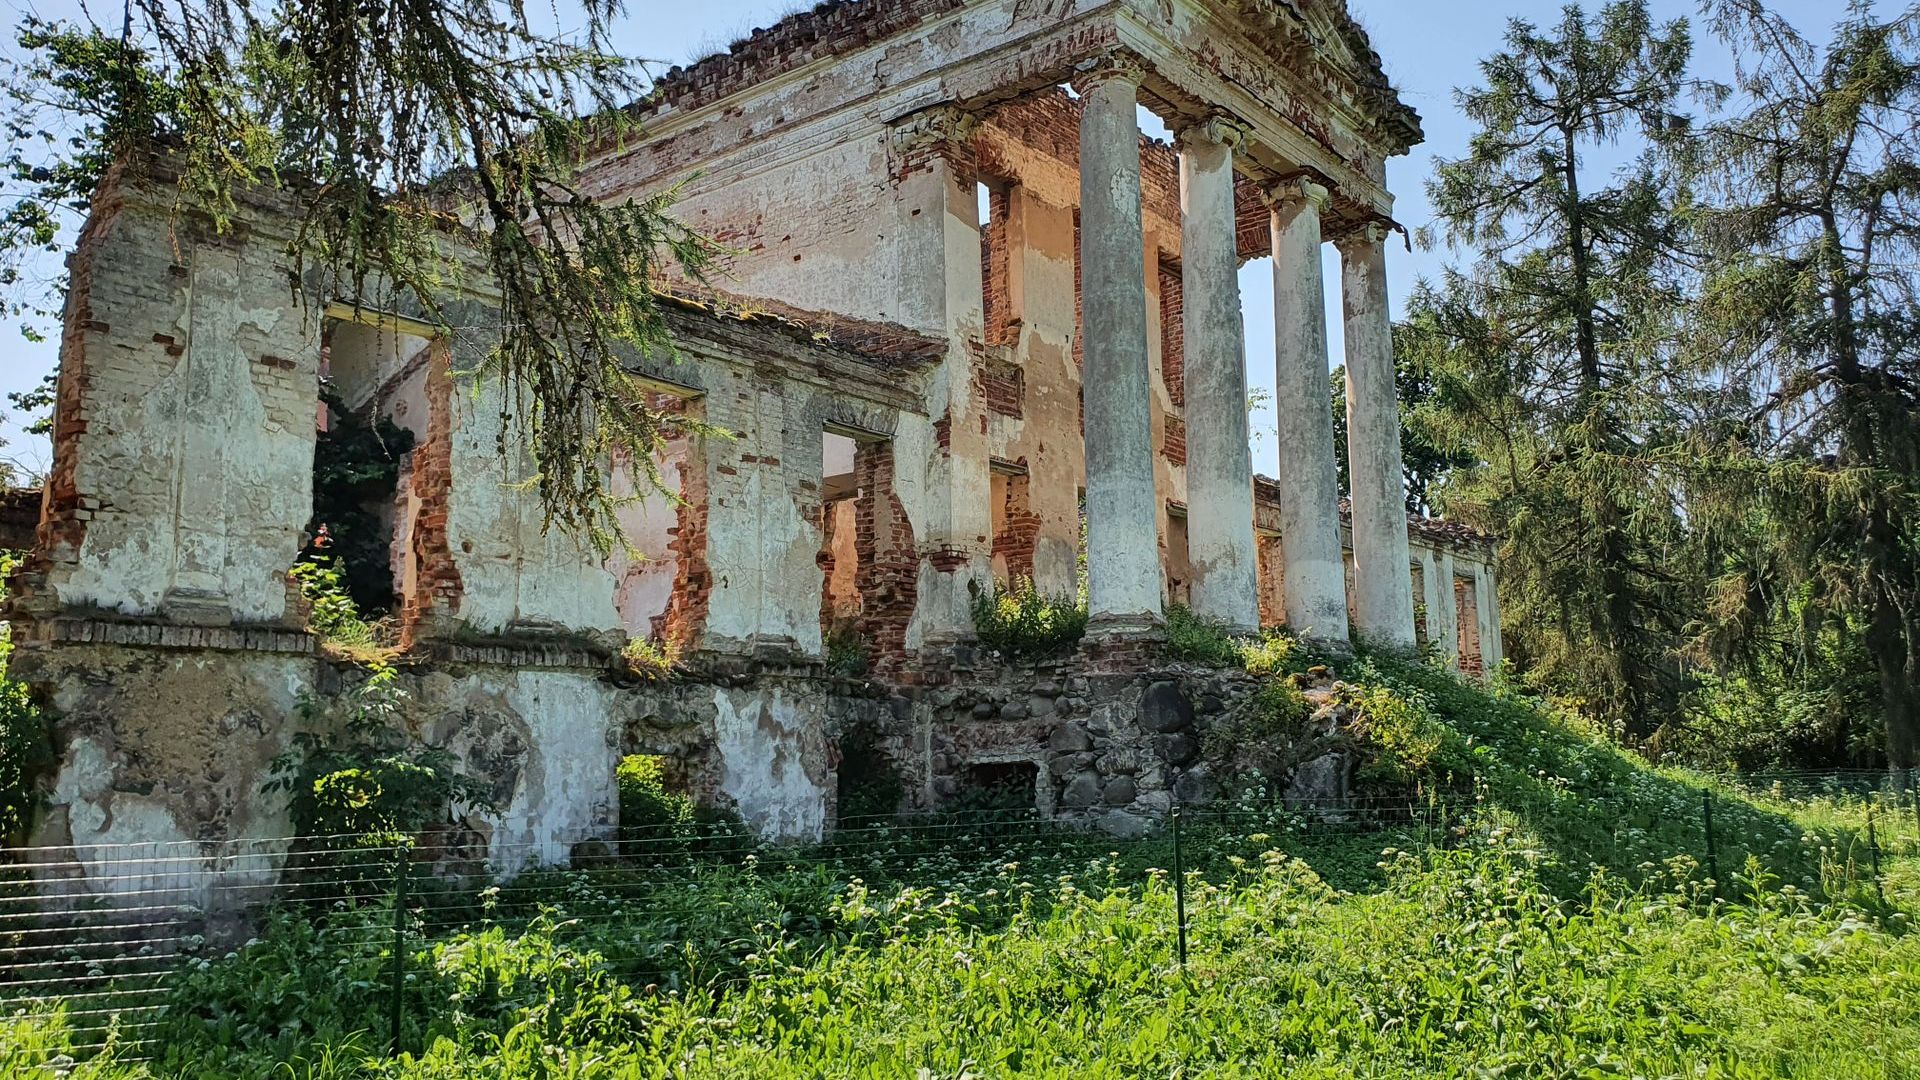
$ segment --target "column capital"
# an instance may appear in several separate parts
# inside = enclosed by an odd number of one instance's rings
[[[1332,238],[1337,248],[1344,253],[1350,249],[1361,249],[1377,247],[1383,247],[1386,239],[1392,230],[1388,223],[1373,219],[1359,224],[1355,227],[1343,230]]]
[[[1331,201],[1331,193],[1328,188],[1310,178],[1298,176],[1263,186],[1260,194],[1270,208],[1283,209],[1298,203],[1310,203],[1316,211],[1324,211]]]
[[[1237,150],[1246,145],[1251,133],[1251,126],[1225,115],[1210,115],[1181,127],[1175,134],[1174,143],[1176,149],[1184,151],[1193,146],[1208,145],[1223,145],[1232,150]]]
[[[1144,82],[1147,66],[1139,56],[1125,49],[1114,49],[1098,56],[1087,58],[1077,67],[1070,81],[1075,93],[1083,96],[1093,87],[1115,81],[1123,81],[1137,88]]]
[[[889,137],[896,152],[903,152],[963,144],[972,138],[981,123],[981,117],[954,104],[948,103],[929,107],[896,119],[889,124]]]

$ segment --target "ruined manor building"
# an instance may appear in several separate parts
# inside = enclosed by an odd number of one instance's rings
[[[315,448],[320,429],[384,416],[412,437],[395,490],[367,508],[387,536],[402,678],[415,725],[493,783],[498,810],[467,822],[501,862],[559,858],[614,826],[614,764],[626,753],[665,754],[677,782],[771,837],[816,838],[834,822],[843,735],[868,730],[903,783],[905,808],[934,808],[975,782],[1030,782],[1040,808],[1121,831],[1218,788],[1222,764],[1201,759],[1197,732],[1238,684],[1165,661],[1151,643],[1171,603],[1242,629],[1281,624],[1333,643],[1359,632],[1488,670],[1500,657],[1490,539],[1447,522],[1409,520],[1404,504],[1385,267],[1392,224],[1384,164],[1422,136],[1341,0],[865,0],[822,3],[664,78],[638,110],[646,136],[598,160],[587,178],[597,197],[622,201],[686,182],[678,215],[732,250],[722,295],[690,293],[667,306],[679,353],[634,360],[656,402],[733,437],[675,437],[652,464],[680,498],[642,497],[625,512],[636,554],[605,556],[553,530],[500,447],[502,388],[459,377],[486,357],[495,324],[482,285],[448,304],[450,332],[344,297],[291,295],[285,246],[299,213],[290,193],[254,192],[222,233],[183,213],[162,166],[119,169],[99,191],[72,265],[51,471],[30,563],[15,582],[16,666],[57,717],[60,755],[35,842],[58,846],[284,835],[284,810],[260,786],[302,722],[301,702],[333,694],[351,674],[320,653],[289,577],[315,526]],[[1091,625],[1079,653],[1034,665],[1008,664],[974,644],[973,597],[1022,578],[1054,596],[1075,593],[1083,564]],[[1251,475],[1238,267],[1273,256],[1275,356],[1279,429],[1278,477]],[[1323,297],[1343,296],[1352,482],[1349,511],[1337,491]],[[675,641],[688,670],[661,684],[616,675],[625,641]],[[872,671],[851,679],[823,664],[829,638],[860,643]],[[1141,106],[1176,133],[1172,146],[1140,135]],[[1342,280],[1321,280],[1325,243],[1338,247]],[[616,481],[642,491],[635,462],[614,463]]]

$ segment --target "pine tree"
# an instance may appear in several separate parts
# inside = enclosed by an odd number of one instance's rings
[[[1877,675],[1887,757],[1894,769],[1920,768],[1920,703],[1914,700],[1920,657],[1920,327],[1915,267],[1920,255],[1920,53],[1920,6],[1883,19],[1865,2],[1852,3],[1827,47],[1817,47],[1759,0],[1714,0],[1706,6],[1713,29],[1737,51],[1737,100],[1727,119],[1702,130],[1693,168],[1709,204],[1699,217],[1710,260],[1695,328],[1696,354],[1723,385],[1742,390],[1742,421],[1721,440],[1720,499],[1700,502],[1702,523],[1723,533],[1722,608],[1700,631],[1710,650],[1730,653],[1784,622],[1812,651],[1822,636],[1857,634]]]
[[[1457,93],[1460,109],[1479,126],[1464,157],[1440,162],[1428,188],[1439,226],[1422,237],[1478,253],[1477,262],[1417,297],[1400,337],[1408,356],[1431,371],[1436,390],[1423,425],[1482,462],[1452,475],[1442,495],[1446,511],[1502,534],[1502,597],[1513,654],[1545,688],[1584,700],[1591,713],[1636,738],[1650,733],[1679,690],[1675,652],[1685,620],[1663,552],[1677,543],[1683,527],[1670,496],[1673,479],[1652,467],[1653,451],[1674,437],[1665,362],[1679,296],[1670,261],[1681,240],[1673,207],[1685,198],[1656,150],[1689,129],[1682,105],[1697,87],[1686,74],[1692,43],[1684,20],[1655,26],[1643,0],[1616,0],[1593,17],[1571,4],[1551,32],[1515,19],[1502,49],[1481,63],[1484,85]],[[1589,157],[1625,137],[1641,141],[1649,150],[1598,184]]]

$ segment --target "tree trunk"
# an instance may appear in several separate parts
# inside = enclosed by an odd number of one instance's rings
[[[1890,592],[1893,582],[1910,580],[1898,528],[1880,491],[1874,491],[1863,516],[1860,569],[1868,599],[1867,647],[1873,655],[1881,688],[1883,720],[1889,766],[1896,771],[1920,767],[1920,714],[1914,704],[1913,649],[1901,609]],[[1875,467],[1881,465],[1882,388],[1869,379],[1862,361],[1848,264],[1837,254],[1844,251],[1836,215],[1830,208],[1819,215],[1829,250],[1835,253],[1828,295],[1836,408],[1840,410],[1840,460],[1843,465]]]

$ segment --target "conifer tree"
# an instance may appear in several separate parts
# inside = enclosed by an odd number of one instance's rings
[[[1721,551],[1720,606],[1703,621],[1698,634],[1709,653],[1732,655],[1784,624],[1812,654],[1836,634],[1862,642],[1878,681],[1887,760],[1898,771],[1920,766],[1920,476],[1920,296],[1915,294],[1920,250],[1920,6],[1883,18],[1866,2],[1852,2],[1827,47],[1817,46],[1759,0],[1713,0],[1705,6],[1713,29],[1737,52],[1737,95],[1725,119],[1704,129],[1692,161],[1705,200],[1700,231],[1710,259],[1694,327],[1695,356],[1743,406],[1719,444],[1721,473],[1695,502],[1702,529],[1712,528]]]
[[[1459,107],[1479,126],[1464,157],[1439,162],[1428,189],[1438,220],[1422,239],[1478,254],[1475,262],[1416,298],[1400,336],[1402,352],[1430,371],[1436,389],[1421,425],[1482,463],[1451,474],[1442,497],[1446,511],[1502,534],[1502,599],[1512,654],[1544,688],[1582,699],[1592,713],[1632,737],[1648,735],[1678,690],[1674,650],[1685,622],[1663,554],[1682,530],[1669,491],[1672,479],[1651,467],[1652,451],[1674,437],[1663,386],[1678,295],[1669,264],[1680,238],[1672,208],[1685,197],[1655,151],[1689,129],[1683,107],[1697,87],[1686,74],[1692,43],[1684,20],[1656,26],[1643,0],[1614,0],[1593,17],[1571,4],[1551,31],[1514,19],[1502,49],[1482,62],[1483,86],[1457,92]],[[1649,148],[1612,175],[1592,160],[1625,137]]]

